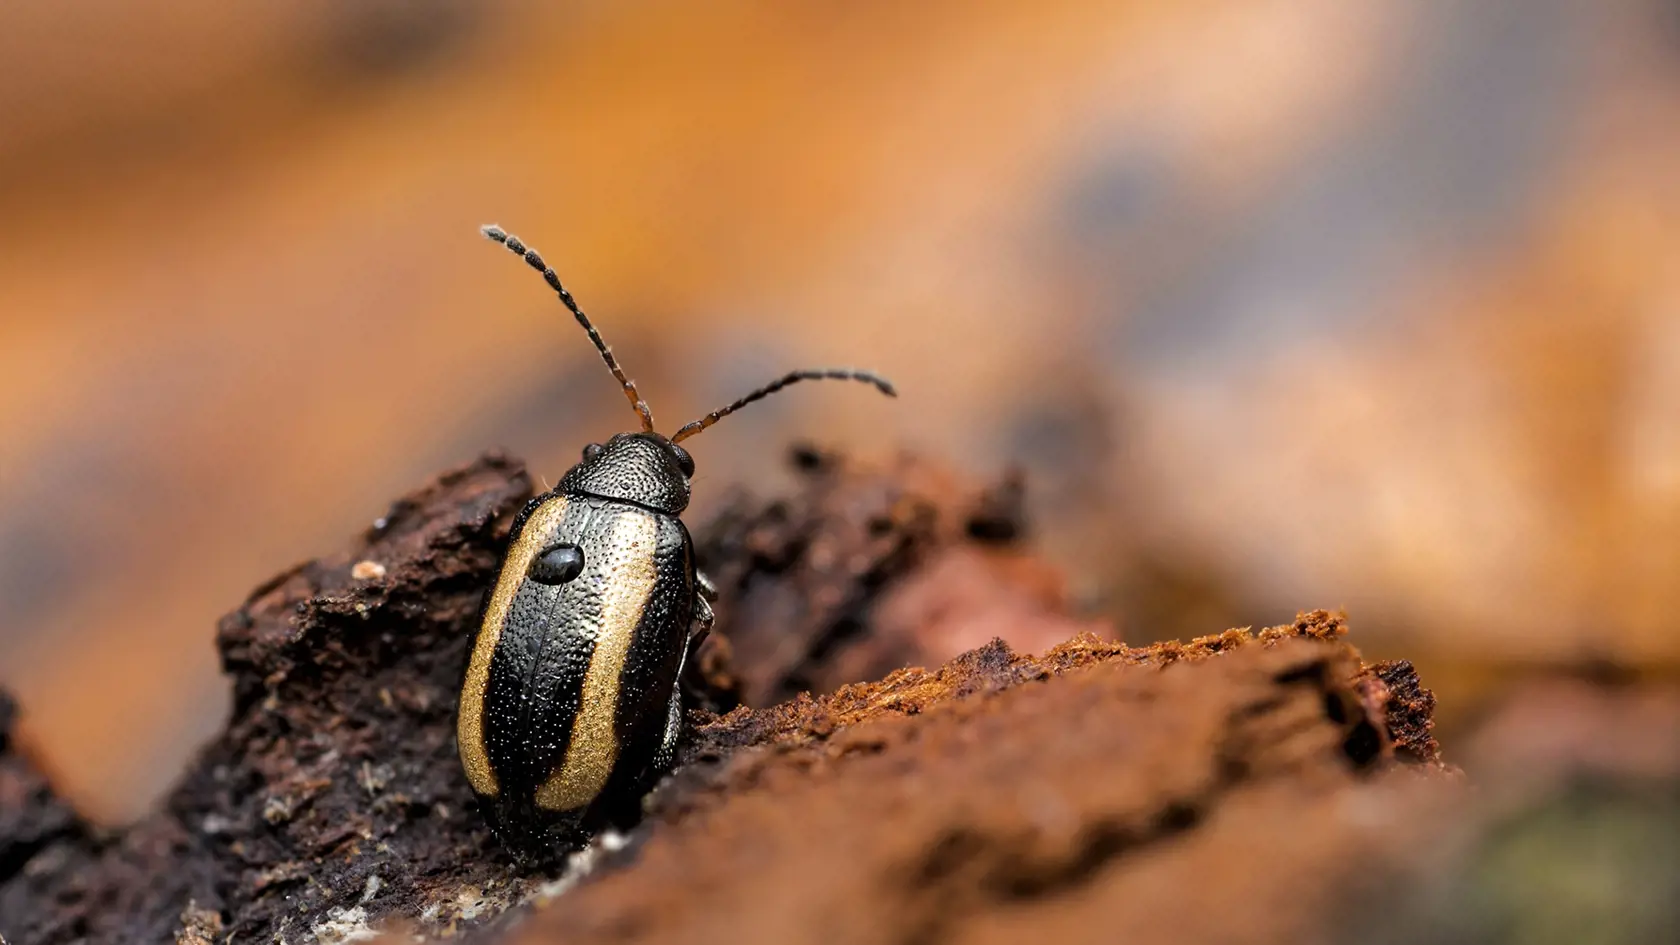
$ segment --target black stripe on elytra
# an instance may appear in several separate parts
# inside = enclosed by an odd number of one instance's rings
[[[496,588],[500,585],[508,551],[516,544],[530,518],[539,507],[557,496],[552,492],[546,492],[529,499],[512,520],[506,545],[502,548],[503,562],[490,586],[486,588],[479,606],[472,637],[469,643],[467,660],[463,662],[461,676],[456,688],[458,692],[464,689],[471,663],[471,655],[476,651],[479,636],[482,632]]]
[[[546,585],[524,577],[509,607],[499,643],[491,662],[485,702],[485,739],[487,752],[505,795],[527,799],[564,759],[581,704],[582,686],[595,650],[595,628],[601,613],[600,587],[593,579],[595,563],[605,561],[604,519],[613,515],[608,501],[580,496],[567,496],[568,504],[553,540],[571,541],[583,550],[586,565],[580,577],[563,585]]]
[[[627,654],[619,689],[620,711],[615,719],[615,733],[622,748],[612,775],[602,792],[603,797],[640,796],[636,789],[663,738],[669,715],[669,705],[692,620],[694,593],[692,545],[685,527],[676,517],[657,513],[656,588],[644,606]]]
[[[507,541],[502,551],[503,559],[494,579],[485,591],[479,607],[473,633],[463,665],[457,692],[464,693],[468,680],[473,655],[477,652],[480,638],[484,632],[492,600],[503,578],[503,572],[508,565],[509,553],[521,537],[528,522],[538,508],[556,498],[556,493],[550,491],[533,496],[520,510],[512,521]],[[479,702],[481,710],[479,730],[484,740],[487,757],[491,727],[491,719],[489,683],[487,678],[485,692],[481,693]],[[492,759],[492,769],[496,765]]]

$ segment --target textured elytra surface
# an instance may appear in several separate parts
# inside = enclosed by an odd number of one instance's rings
[[[668,729],[678,670],[686,650],[695,593],[687,532],[677,518],[604,498],[544,496],[521,514],[477,638],[463,690],[460,728],[463,759],[471,771],[482,765],[480,805],[491,815],[498,835],[528,859],[543,860],[558,843],[576,842],[580,822],[598,826],[624,817],[610,801],[648,783],[649,768]],[[583,566],[573,580],[551,584],[532,578],[527,571],[541,550],[557,541],[578,552]]]
[[[831,674],[854,653],[926,653],[949,625],[974,619],[948,600],[981,597],[1033,632],[1075,638],[1036,657],[988,643],[944,664],[717,716],[698,711],[679,774],[648,799],[649,817],[611,851],[592,850],[590,876],[520,872],[477,818],[452,743],[455,692],[477,608],[529,483],[518,463],[491,456],[418,490],[345,551],[280,575],[222,623],[218,640],[237,698],[229,724],[155,816],[120,834],[93,835],[38,785],[31,810],[58,812],[60,825],[17,849],[0,881],[0,931],[16,942],[216,940],[347,941],[371,928],[490,941],[527,917],[523,935],[577,939],[980,940],[1019,921],[1072,934],[1138,888],[1111,884],[1148,864],[1206,843],[1216,862],[1230,823],[1273,829],[1267,840],[1308,868],[1364,848],[1369,832],[1327,830],[1340,806],[1388,789],[1399,757],[1434,759],[1422,694],[1407,666],[1362,667],[1338,618],[1322,613],[1256,634],[1238,630],[1181,645],[1132,648],[1078,631],[975,490],[928,487],[942,475],[925,468],[850,470],[830,458],[807,470],[800,496],[780,503],[732,505],[708,534],[719,571],[738,586],[719,623],[749,629],[790,614],[800,655],[789,661],[713,657],[718,677],[744,679]],[[2,770],[29,770],[10,753]],[[1065,912],[1090,897],[1089,913]]]

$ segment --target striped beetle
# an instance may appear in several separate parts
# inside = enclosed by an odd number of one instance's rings
[[[583,448],[582,458],[552,490],[532,499],[516,517],[498,577],[485,599],[460,691],[457,727],[459,755],[480,807],[500,841],[522,862],[539,862],[580,843],[620,805],[641,797],[672,764],[683,721],[679,684],[682,667],[711,628],[713,590],[695,566],[691,537],[679,517],[689,502],[693,460],[680,443],[735,411],[797,382],[824,378],[863,381],[894,397],[893,385],[873,373],[840,369],[795,371],[665,436],[655,432],[651,411],[583,311],[537,252],[496,226],[485,226],[482,234],[520,256],[544,278],[589,337],[640,419],[641,428]]]

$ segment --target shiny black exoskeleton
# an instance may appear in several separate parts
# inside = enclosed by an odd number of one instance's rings
[[[666,437],[654,431],[651,412],[585,315],[538,254],[498,228],[485,227],[485,236],[503,244],[539,270],[592,340],[640,418],[643,430],[584,447],[583,457],[552,490],[532,500],[516,519],[497,581],[486,597],[461,688],[457,730],[460,758],[481,807],[497,836],[521,861],[542,861],[579,844],[616,811],[640,797],[672,764],[683,721],[678,681],[685,661],[711,627],[710,586],[696,570],[690,536],[678,517],[688,504],[695,463],[680,442],[746,405],[798,381],[823,378],[861,380],[895,396],[891,384],[871,373],[838,369],[793,372]]]

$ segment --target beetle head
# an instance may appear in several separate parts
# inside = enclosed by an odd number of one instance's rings
[[[631,502],[672,515],[680,514],[689,502],[693,462],[686,450],[658,433],[620,433],[603,444],[591,444],[584,449],[582,461],[569,470],[555,488],[558,493],[580,493]]]

